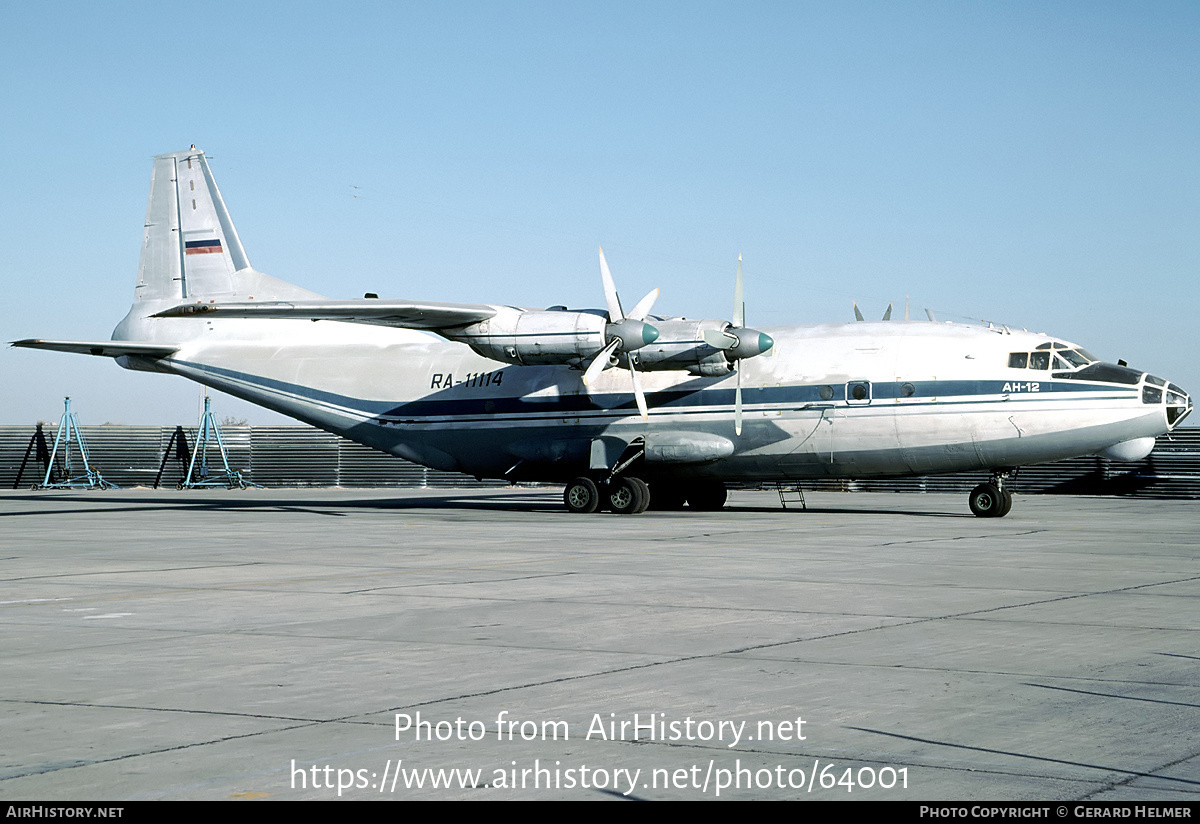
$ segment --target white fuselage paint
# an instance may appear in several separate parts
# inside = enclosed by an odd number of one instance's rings
[[[156,303],[139,303],[114,334],[114,339],[179,343],[176,355],[158,362],[160,370],[182,375],[346,437],[434,467],[496,477],[518,467],[509,477],[553,480],[579,473],[580,450],[600,435],[624,440],[692,432],[733,442],[732,454],[676,465],[666,462],[647,466],[651,473],[744,480],[774,480],[820,476],[857,477],[918,474],[1015,466],[1095,453],[1134,439],[1152,438],[1169,430],[1164,403],[1142,403],[1141,386],[1055,379],[1051,370],[1009,368],[1008,356],[1056,339],[1042,334],[928,322],[851,323],[763,329],[776,341],[769,353],[741,361],[744,413],[743,433],[734,434],[733,391],[737,376],[699,377],[676,371],[642,372],[651,414],[647,423],[636,414],[628,371],[610,368],[585,392],[580,371],[566,366],[515,366],[483,358],[464,345],[423,332],[332,321],[150,318]],[[152,360],[121,358],[127,368],[152,368]]]

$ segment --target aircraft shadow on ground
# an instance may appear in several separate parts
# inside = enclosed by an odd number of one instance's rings
[[[550,512],[567,515],[557,491],[515,496],[508,492],[462,495],[451,493],[429,496],[312,500],[298,501],[284,497],[261,498],[237,500],[236,496],[204,499],[212,491],[201,491],[196,499],[182,500],[179,496],[154,494],[149,497],[132,500],[126,497],[97,496],[82,500],[68,493],[0,495],[0,501],[17,501],[41,504],[62,504],[54,507],[0,512],[0,518],[28,515],[94,514],[99,511],[128,513],[171,510],[185,512],[208,511],[262,511],[308,513],[342,518],[353,513],[343,510],[456,510],[541,513]],[[947,518],[975,518],[970,513],[948,512],[932,512],[927,510],[813,506],[807,508],[749,505],[734,503],[723,510],[730,513],[788,514],[796,516],[838,514],[852,516],[882,515]],[[639,517],[690,517],[702,514],[685,509],[672,511],[648,511]],[[598,513],[595,517],[605,517],[606,513]]]

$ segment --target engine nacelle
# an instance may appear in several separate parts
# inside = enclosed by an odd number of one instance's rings
[[[668,320],[652,319],[659,333],[658,339],[638,350],[635,355],[638,368],[647,371],[687,371],[694,375],[711,376],[721,376],[732,372],[732,365],[725,352],[706,343],[704,339],[705,332],[720,332],[729,326],[728,322],[717,320],[692,320],[679,318]]]
[[[596,355],[606,344],[605,329],[608,321],[603,314],[583,311],[550,310],[536,311],[522,310],[512,307],[503,307],[494,317],[462,328],[438,330],[443,336],[466,344],[480,355],[501,362],[519,365],[569,364],[578,365]]]

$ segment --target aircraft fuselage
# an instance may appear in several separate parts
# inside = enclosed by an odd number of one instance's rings
[[[651,417],[640,419],[622,369],[610,369],[586,392],[580,370],[566,366],[513,366],[481,357],[466,346],[423,332],[332,322],[213,319],[197,334],[196,320],[130,318],[118,331],[132,340],[183,340],[175,356],[154,361],[123,357],[123,365],[174,372],[349,438],[435,468],[514,480],[562,481],[588,468],[596,439],[609,439],[611,452],[640,437],[647,445],[643,474],[652,478],[677,476],[766,481],[823,477],[867,478],[1010,467],[1099,452],[1116,444],[1154,437],[1170,429],[1164,396],[1152,404],[1143,399],[1147,375],[1112,365],[1105,381],[1055,377],[1064,370],[1009,367],[1010,355],[1048,344],[1077,348],[1042,334],[929,322],[852,323],[766,329],[776,342],[770,354],[741,363],[745,419],[742,435],[735,435],[732,415],[734,375],[707,377],[675,372],[643,373]]]

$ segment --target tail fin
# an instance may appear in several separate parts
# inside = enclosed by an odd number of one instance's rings
[[[183,301],[214,297],[250,296],[300,299],[317,297],[314,293],[259,273],[252,268],[225,205],[203,152],[192,146],[189,150],[155,156],[135,298],[139,301]]]

